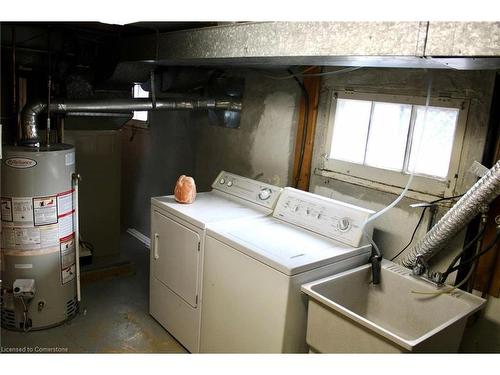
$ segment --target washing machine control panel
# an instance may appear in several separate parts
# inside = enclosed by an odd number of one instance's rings
[[[359,246],[363,240],[362,224],[374,213],[374,211],[324,197],[318,195],[287,187],[283,191],[280,196],[273,214],[274,217],[342,242],[355,247]],[[371,230],[369,226],[364,230],[371,236]]]
[[[274,208],[281,192],[283,189],[275,186],[227,172],[222,171],[213,182],[212,187],[214,189],[246,200],[259,205],[270,209]]]

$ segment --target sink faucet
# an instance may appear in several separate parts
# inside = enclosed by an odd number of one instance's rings
[[[417,277],[419,277],[426,281],[430,282],[436,286],[436,287],[440,287],[444,285],[443,274],[440,272],[431,272],[429,265],[422,254],[418,254],[416,257],[416,264],[412,270],[412,274]]]
[[[370,258],[371,265],[372,271],[372,282],[375,286],[380,284],[381,270],[381,266],[382,256],[377,254],[373,254]]]
[[[372,283],[375,285],[379,285],[381,276],[381,268],[382,254],[380,250],[376,244],[373,240],[371,236],[369,236],[364,230],[363,232],[365,236],[372,245],[372,252],[369,261],[372,267]]]

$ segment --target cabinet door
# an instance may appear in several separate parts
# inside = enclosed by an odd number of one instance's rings
[[[198,283],[198,279],[200,263],[200,237],[198,233],[175,221],[155,210],[152,219],[152,263],[151,271],[154,277],[156,278],[193,307],[197,307]]]

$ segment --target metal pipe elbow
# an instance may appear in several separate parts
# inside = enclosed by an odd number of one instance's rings
[[[40,142],[38,130],[38,122],[37,118],[39,114],[46,110],[47,104],[42,102],[32,102],[26,104],[23,109],[21,113],[21,132],[19,142],[24,145],[36,145]]]

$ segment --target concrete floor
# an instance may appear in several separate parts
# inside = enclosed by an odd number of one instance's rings
[[[72,320],[58,327],[41,331],[35,331],[26,333],[1,330],[0,343],[3,349],[16,347],[21,348],[27,347],[39,351],[55,350],[59,352],[82,353],[183,353],[187,352],[169,333],[148,314],[149,276],[149,252],[139,241],[127,234],[123,234],[121,239],[122,245],[122,257],[130,260],[136,264],[136,273],[132,276],[118,277],[108,280],[101,280],[82,285],[82,301],[79,315]]]

